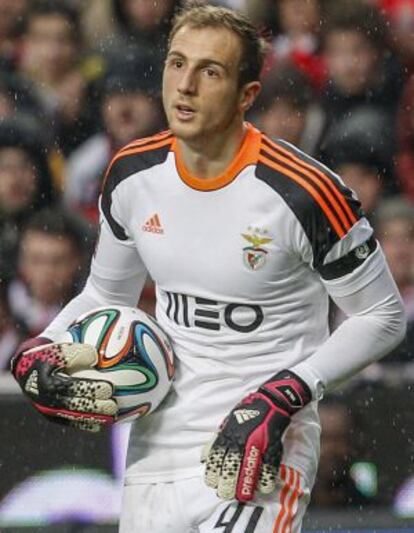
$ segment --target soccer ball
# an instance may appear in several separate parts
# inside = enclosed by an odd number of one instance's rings
[[[60,342],[78,342],[92,345],[97,349],[98,359],[94,369],[78,370],[71,374],[76,377],[103,379],[112,383],[116,400],[119,408],[118,421],[131,421],[153,412],[168,393],[174,373],[174,356],[171,344],[167,336],[154,319],[141,310],[130,307],[114,305],[115,306],[97,308],[84,314],[69,326]]]

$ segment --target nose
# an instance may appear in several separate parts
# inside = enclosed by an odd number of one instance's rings
[[[178,86],[178,91],[182,94],[190,95],[188,94],[194,95],[197,91],[197,82],[196,73],[192,68],[183,69],[183,70],[179,85]]]

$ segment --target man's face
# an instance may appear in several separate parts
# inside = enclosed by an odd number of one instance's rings
[[[35,197],[37,188],[37,179],[35,170],[32,162],[25,152],[19,148],[11,147],[0,149],[0,209],[4,212],[11,214],[19,212],[28,207]]]
[[[267,110],[260,114],[259,119],[260,128],[269,136],[273,138],[280,138],[288,142],[295,144],[299,144],[305,124],[305,118],[306,112],[295,106],[286,99],[281,99],[272,104]]]
[[[349,31],[334,31],[327,36],[325,54],[329,76],[344,93],[351,95],[356,95],[368,88],[371,84],[375,76],[379,56],[377,51],[371,43],[362,35],[357,31]]]
[[[122,0],[124,9],[128,17],[132,24],[142,29],[149,31],[156,28],[159,25],[163,18],[167,16],[171,10],[175,0]]]
[[[373,212],[379,201],[382,190],[381,181],[376,171],[367,166],[356,163],[344,163],[335,169],[341,177],[347,186],[355,192],[365,213],[369,214]]]
[[[392,274],[398,286],[402,288],[413,281],[414,247],[414,221],[410,221],[404,218],[395,218],[382,225],[379,234],[379,238]]]
[[[104,124],[116,147],[120,147],[138,137],[144,137],[154,133],[157,127],[159,118],[159,112],[157,104],[150,97],[140,93],[130,93],[128,94],[115,94],[107,96],[104,101],[102,111]]]
[[[30,23],[25,39],[23,63],[31,70],[39,71],[53,77],[66,73],[75,60],[76,46],[72,36],[68,20],[60,15],[36,16]]]
[[[17,21],[21,17],[28,5],[28,0],[0,0],[0,37],[2,38],[10,36],[11,31],[14,27]]]
[[[187,141],[204,139],[228,129],[241,111],[241,104],[243,89],[239,89],[239,67],[241,55],[241,43],[237,35],[225,28],[194,28],[185,26],[177,32],[172,41],[165,65],[163,81],[163,103],[170,128],[177,137]]]
[[[73,284],[81,264],[80,254],[75,249],[70,238],[34,231],[27,231],[22,240],[20,248],[19,265],[20,271],[32,294],[41,302],[47,304],[59,304],[73,290]]]
[[[295,35],[314,32],[318,26],[320,18],[320,8],[318,0],[282,0],[277,5],[279,12],[280,23],[283,31],[291,35]]]

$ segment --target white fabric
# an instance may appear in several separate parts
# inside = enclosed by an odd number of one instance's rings
[[[49,325],[40,336],[44,336],[51,339],[58,339],[61,335],[77,317],[96,307],[113,304],[136,306],[147,275],[145,268],[140,261],[136,249],[131,246],[114,238],[106,222],[102,220],[100,226],[99,241],[93,262],[92,271],[82,292],[64,307],[58,316]]]
[[[168,481],[193,477],[201,473],[200,456],[203,445],[210,440],[223,418],[239,400],[281,369],[292,368],[308,382],[316,399],[326,387],[332,386],[390,350],[399,342],[404,331],[402,306],[379,251],[370,256],[357,271],[338,280],[324,282],[313,268],[313,250],[308,237],[294,212],[274,189],[255,175],[256,165],[245,166],[233,181],[215,190],[199,190],[185,183],[177,171],[175,155],[171,150],[165,162],[126,176],[112,191],[110,217],[123,228],[127,240],[121,241],[115,237],[106,219],[102,217],[101,236],[91,268],[90,278],[82,294],[68,306],[42,335],[54,338],[78,315],[98,305],[120,303],[135,305],[148,271],[157,286],[157,320],[173,340],[177,363],[174,387],[160,410],[132,425],[126,479],[128,484]],[[315,400],[295,415],[284,437],[284,462],[302,473],[309,484],[313,483],[318,461],[320,427]],[[328,293],[353,316],[328,340]],[[354,225],[351,239],[345,235],[336,247],[335,258],[340,257],[365,241],[372,231],[365,222]],[[260,268],[252,268],[248,254],[252,246],[245,236],[267,238],[254,255]],[[155,214],[159,220],[157,231],[148,231]],[[377,290],[377,278],[386,292]]]
[[[327,341],[310,357],[291,369],[299,375],[310,385],[315,397],[321,398],[325,389],[331,389],[369,364],[381,358],[402,340],[405,332],[405,317],[401,299],[379,247],[363,266],[341,279],[325,283],[328,292],[338,307],[349,316],[333,333]]]
[[[292,469],[287,469],[284,479],[278,477],[276,490],[269,496],[259,498],[253,503],[242,505],[235,501],[224,501],[219,499],[212,490],[206,487],[201,477],[167,483],[144,485],[125,485],[123,495],[120,528],[120,533],[208,533],[228,531],[235,533],[263,533],[288,531],[292,533],[300,533],[302,520],[309,501],[310,488],[300,474]],[[162,501],[162,510],[159,508]]]

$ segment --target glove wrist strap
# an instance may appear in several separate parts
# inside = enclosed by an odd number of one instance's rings
[[[272,401],[275,406],[285,409],[291,415],[298,411],[311,401],[312,397],[311,390],[304,380],[303,380],[293,372],[289,370],[283,370],[275,375],[267,381],[259,388],[259,392],[263,393]]]

